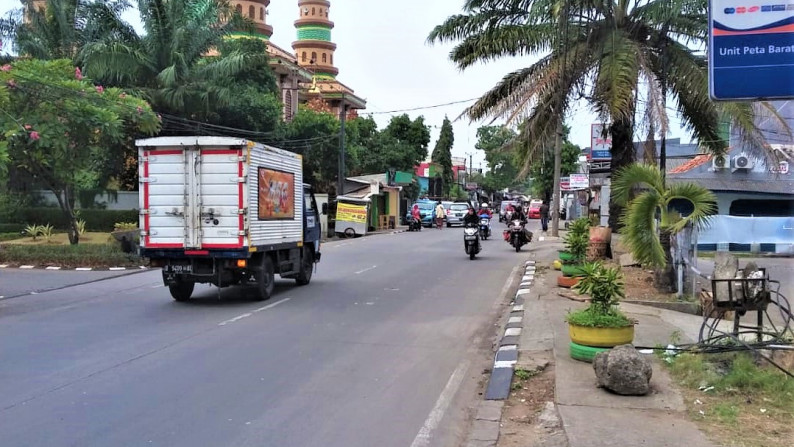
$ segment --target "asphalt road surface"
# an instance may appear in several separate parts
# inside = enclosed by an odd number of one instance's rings
[[[471,262],[463,251],[462,231],[458,228],[368,237],[324,245],[322,262],[310,286],[296,287],[293,281],[280,281],[275,296],[267,302],[252,302],[242,290],[199,287],[191,303],[172,301],[156,270],[0,301],[0,444],[7,446],[275,446],[414,447],[459,445],[464,440],[468,408],[490,361],[494,324],[502,313],[500,297],[513,269],[527,258],[526,249],[518,255],[500,237],[487,241],[480,257]],[[495,222],[497,233],[504,227]]]

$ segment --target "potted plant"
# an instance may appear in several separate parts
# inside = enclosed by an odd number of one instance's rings
[[[619,299],[625,297],[625,286],[619,267],[606,267],[600,262],[586,263],[582,268],[584,274],[573,288],[579,292],[590,295],[590,302],[588,307],[569,313],[566,317],[569,327],[569,333],[572,341],[571,348],[572,357],[582,360],[591,361],[593,356],[598,352],[619,345],[631,343],[634,337],[634,322],[617,309]]]
[[[569,231],[565,239],[566,251],[560,253],[560,258],[563,264],[562,271],[564,276],[579,276],[582,274],[581,267],[581,263],[585,260],[589,242],[589,228],[590,224],[587,218],[579,218],[570,224]]]

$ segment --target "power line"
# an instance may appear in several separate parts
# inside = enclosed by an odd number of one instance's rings
[[[373,115],[388,114],[406,112],[424,110],[431,109],[470,102],[481,98],[479,97],[469,99],[454,101],[446,103],[424,106],[402,109],[393,110],[389,111],[367,112],[359,113],[359,115]]]

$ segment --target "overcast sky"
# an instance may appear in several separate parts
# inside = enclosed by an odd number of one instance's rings
[[[534,58],[509,58],[484,65],[476,65],[461,73],[449,60],[450,45],[428,45],[425,40],[429,32],[449,16],[460,12],[464,0],[402,0],[395,2],[380,0],[331,0],[330,19],[336,23],[331,37],[338,46],[334,60],[340,71],[338,80],[355,90],[356,94],[366,99],[369,107],[361,114],[371,112],[382,129],[393,114],[381,112],[433,105],[476,98],[493,86],[507,73],[531,64]],[[298,17],[297,0],[272,0],[269,9],[268,23],[274,27],[272,42],[291,52],[291,43],[297,38],[293,23]],[[469,152],[474,154],[474,168],[484,163],[483,153],[474,150],[477,127],[485,123],[470,123],[464,118],[453,123],[455,131],[454,156],[466,156]],[[571,140],[583,148],[590,145],[590,124],[596,122],[596,118],[585,104],[580,104],[566,120],[572,130]],[[430,146],[431,152],[445,114],[454,120],[469,103],[408,112],[412,118],[424,114],[427,124],[434,126]],[[685,141],[690,141],[687,133],[679,128],[675,117],[671,117],[671,133],[668,137],[681,137]],[[19,0],[0,0],[0,11],[5,12],[21,6]],[[130,11],[126,17],[135,27],[140,24],[136,11]]]

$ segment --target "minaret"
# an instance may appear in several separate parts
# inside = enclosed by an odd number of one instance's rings
[[[298,0],[299,12],[299,19],[294,22],[297,29],[297,39],[292,45],[296,55],[299,65],[306,68],[314,74],[317,79],[334,79],[338,73],[338,69],[334,65],[333,56],[337,45],[331,41],[331,29],[335,26],[329,19],[330,0]]]
[[[267,24],[267,8],[271,0],[244,0],[242,1],[233,1],[231,2],[236,11],[253,22],[254,32],[257,37],[267,40],[273,35],[273,27]]]

